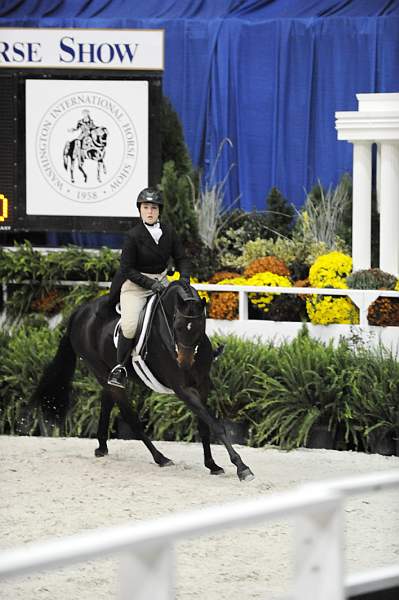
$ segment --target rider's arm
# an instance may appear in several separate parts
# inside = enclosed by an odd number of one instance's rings
[[[133,237],[128,235],[123,247],[121,257],[121,272],[124,280],[128,279],[146,289],[151,289],[154,283],[154,280],[148,277],[136,269],[136,258],[137,254],[136,241]]]

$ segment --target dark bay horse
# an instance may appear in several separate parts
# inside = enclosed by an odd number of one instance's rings
[[[157,299],[157,306],[154,312],[150,331],[145,343],[146,351],[146,363],[157,380],[170,389],[193,411],[197,418],[199,433],[202,440],[205,466],[215,475],[225,473],[215,462],[211,454],[210,431],[226,448],[231,461],[237,467],[237,474],[240,480],[253,479],[253,473],[243,461],[230,442],[222,422],[213,417],[207,407],[207,399],[211,384],[210,373],[213,355],[211,344],[205,333],[205,314],[203,304],[196,290],[183,280],[171,283]],[[77,356],[84,359],[102,387],[101,400],[101,410],[98,431],[99,446],[94,453],[99,457],[108,454],[107,444],[110,415],[112,408],[116,403],[124,420],[128,423],[138,438],[142,440],[151,453],[155,462],[160,466],[169,465],[173,462],[157,450],[146,434],[136,412],[129,401],[125,390],[108,385],[107,380],[110,369],[116,363],[116,350],[112,339],[117,320],[116,312],[109,307],[108,297],[104,296],[77,308],[70,318],[66,332],[62,338],[56,355],[45,371],[32,400],[41,407],[43,428],[45,420],[62,423],[69,406],[70,389]],[[128,375],[135,378],[134,371],[130,366]]]

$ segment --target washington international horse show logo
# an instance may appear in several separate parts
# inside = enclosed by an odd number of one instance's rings
[[[36,156],[42,175],[50,186],[58,193],[74,202],[91,203],[106,201],[124,188],[131,178],[137,162],[138,148],[138,139],[135,127],[130,116],[124,108],[112,98],[98,92],[77,92],[63,97],[46,110],[39,124],[36,141]]]

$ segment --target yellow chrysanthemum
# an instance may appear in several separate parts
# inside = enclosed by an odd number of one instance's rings
[[[346,277],[352,272],[352,258],[340,252],[335,251],[318,257],[312,266],[309,273],[309,280],[311,287],[325,288],[329,287],[337,289],[347,289]],[[321,297],[314,295],[306,301],[307,312],[312,323],[326,325],[335,323],[348,324],[354,324],[359,322],[358,310],[349,298],[340,298],[328,296]]]
[[[330,287],[340,289],[347,289],[346,278],[352,271],[352,258],[349,256],[335,251],[318,257],[310,269],[309,274],[309,279],[311,287],[316,287],[323,288]]]
[[[359,311],[349,298],[338,298],[330,296],[324,296],[322,297],[314,295],[306,300],[306,306],[309,317],[312,323],[321,325],[338,324],[359,324]]]
[[[181,274],[177,271],[175,271],[170,277],[168,274],[167,278],[169,282],[175,281],[179,279]],[[209,295],[206,291],[198,291],[198,293],[201,298],[201,299],[205,299],[205,300],[208,304],[210,300]],[[190,277],[190,284],[200,283],[198,282],[200,281],[196,278]]]
[[[286,277],[269,272],[264,272],[262,273],[258,273],[247,279],[243,277],[239,277],[232,279],[226,279],[219,282],[219,284],[226,285],[266,286],[292,287],[291,281]],[[268,306],[272,301],[276,294],[261,294],[254,292],[250,292],[248,295],[251,303],[266,312],[268,311]]]

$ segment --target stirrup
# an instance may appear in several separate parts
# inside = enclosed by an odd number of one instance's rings
[[[119,364],[112,369],[107,382],[110,385],[124,389],[126,385],[127,377],[127,370],[123,365]]]

